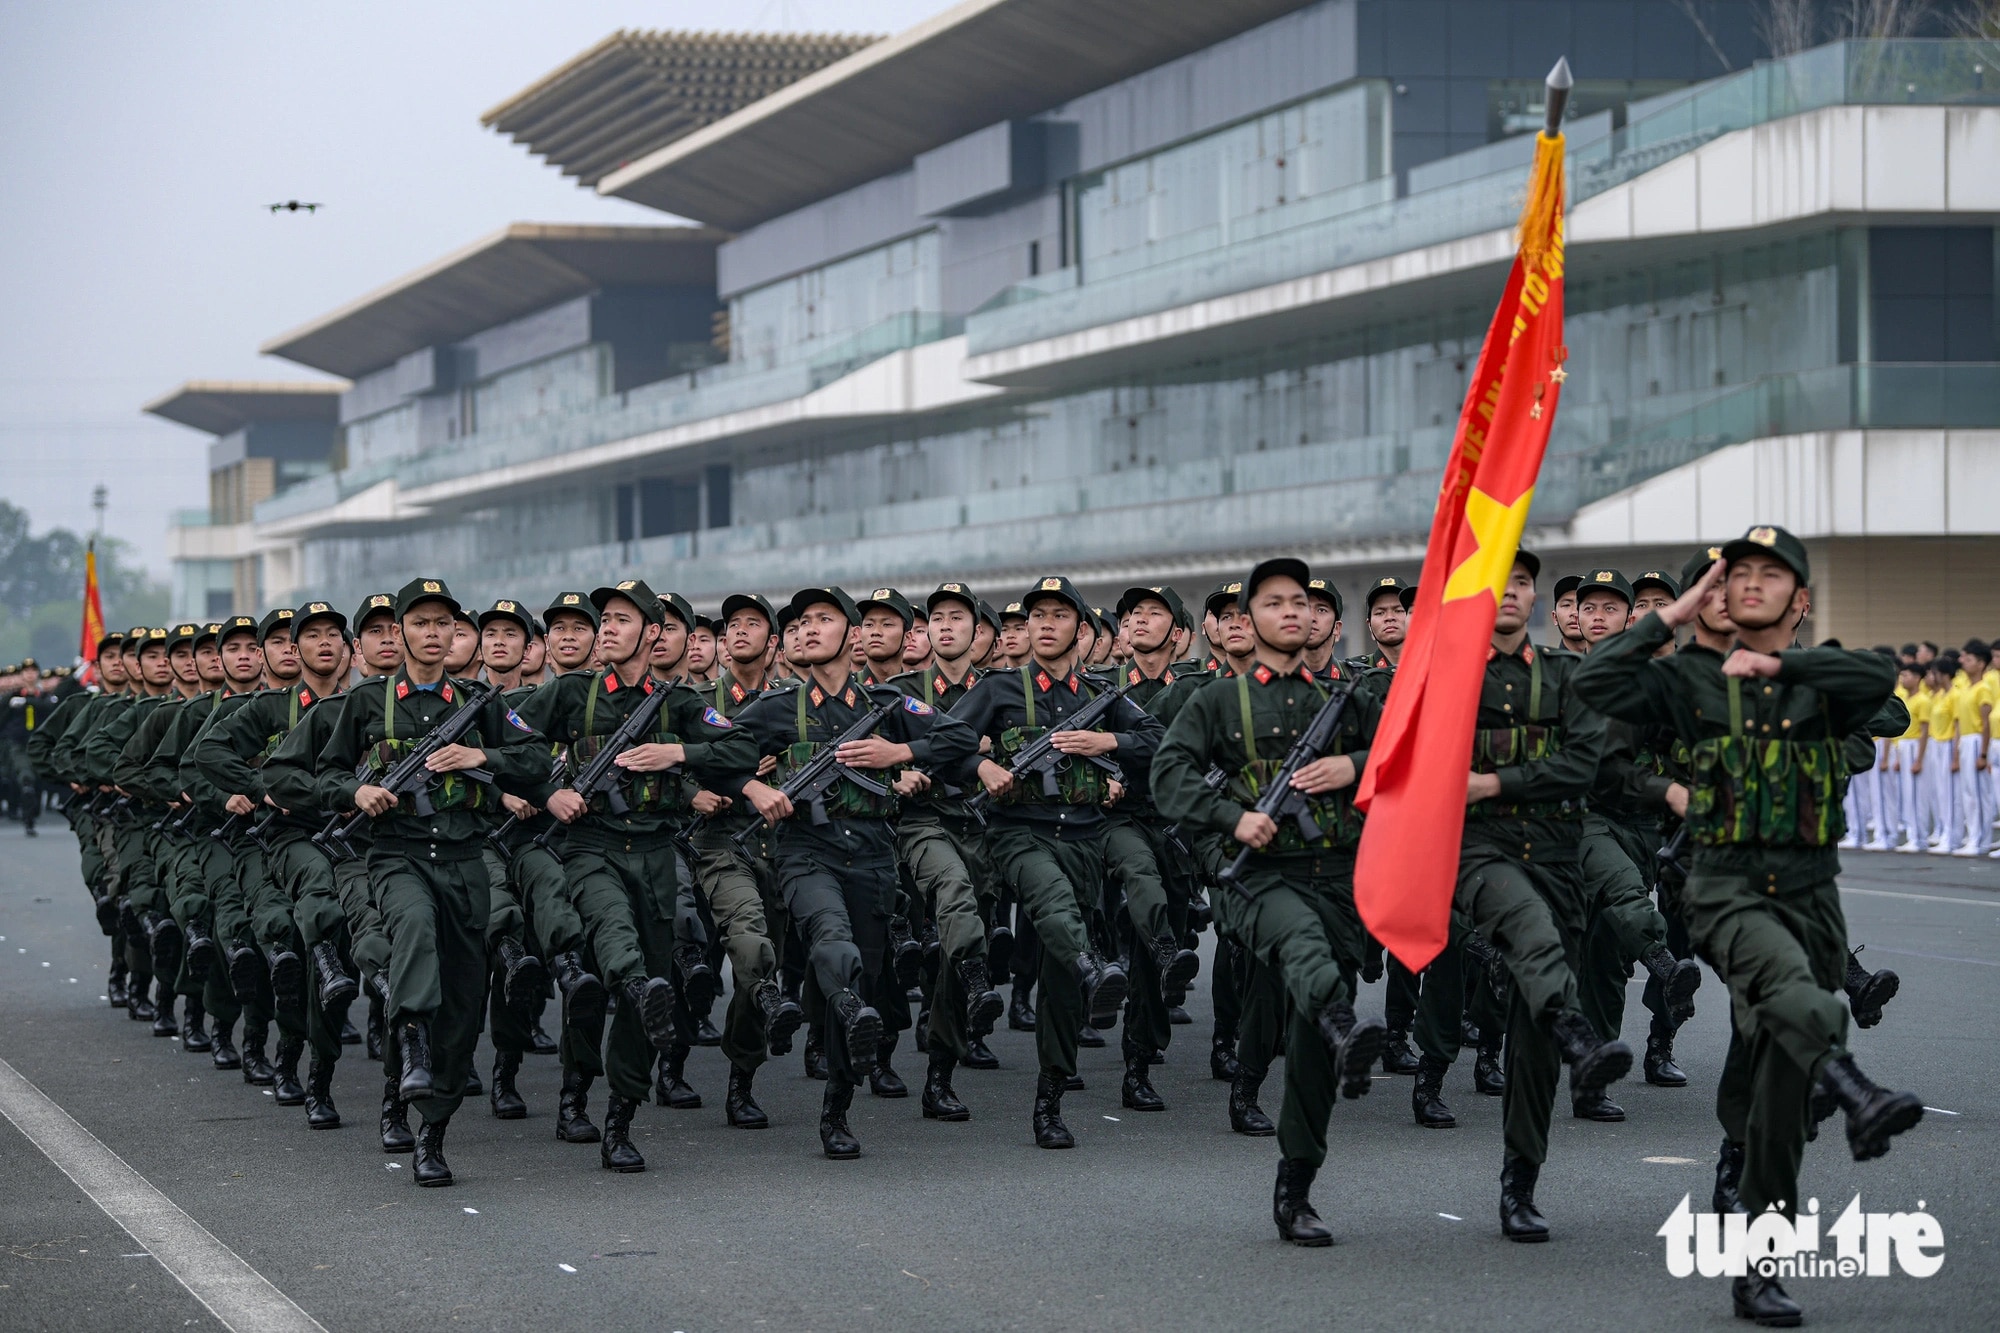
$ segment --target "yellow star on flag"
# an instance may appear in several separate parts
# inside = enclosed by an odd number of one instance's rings
[[[1491,594],[1498,605],[1511,571],[1533,493],[1533,487],[1526,489],[1512,505],[1504,505],[1474,486],[1467,494],[1464,516],[1479,546],[1451,571],[1442,599],[1449,602],[1484,592]]]

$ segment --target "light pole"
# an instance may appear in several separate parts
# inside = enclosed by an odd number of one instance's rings
[[[91,503],[96,515],[96,535],[100,538],[103,534],[105,513],[108,501],[108,489],[103,483],[99,483],[93,488]]]

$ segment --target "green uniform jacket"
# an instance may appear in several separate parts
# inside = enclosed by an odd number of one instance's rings
[[[987,675],[976,668],[968,670],[962,681],[954,685],[935,664],[925,670],[898,674],[887,683],[907,696],[918,700],[938,711],[948,713]],[[906,803],[920,809],[936,810],[970,819],[964,810],[963,800],[976,792],[976,784],[969,788],[961,786],[956,775],[948,776],[934,775],[932,788],[913,799],[906,799]],[[956,794],[947,796],[946,787]]]
[[[184,699],[175,693],[140,700],[108,721],[88,743],[87,751],[94,771],[102,756],[116,737],[123,736],[110,767],[110,781],[134,798],[134,807],[157,810],[178,795],[153,789],[146,768]]]
[[[330,814],[321,804],[323,798],[318,785],[319,756],[331,737],[346,694],[317,699],[301,716],[298,725],[289,730],[258,772],[266,795],[280,810],[271,833],[293,830],[309,834],[318,832]],[[349,836],[358,852],[371,842],[366,821]],[[363,679],[361,689],[374,680],[379,690],[379,677]]]
[[[119,756],[136,725],[135,712],[143,702],[148,712],[164,699],[177,696],[151,696],[126,694],[105,699],[101,710],[93,716],[87,729],[78,728],[70,766],[78,781],[91,785],[112,786]]]
[[[38,776],[45,782],[68,781],[58,767],[59,743],[102,696],[90,694],[76,694],[64,699],[42,718],[31,732],[27,744],[28,757]]]
[[[189,756],[202,781],[225,799],[228,795],[243,794],[260,807],[271,790],[264,763],[293,731],[305,714],[321,700],[302,682],[286,688],[261,690],[208,726],[195,741]],[[309,796],[310,772],[306,774],[307,788],[296,794]]]
[[[1633,628],[1602,643],[1577,673],[1577,691],[1603,712],[1635,723],[1667,725],[1689,747],[1731,733],[1730,696],[1720,654],[1700,647],[1685,648],[1670,657],[1655,660],[1651,655],[1674,636],[1657,613],[1650,613]],[[1787,650],[1779,655],[1780,669],[1775,679],[1745,679],[1740,690],[1743,733],[1747,738],[1819,741],[1843,737],[1866,726],[1894,691],[1895,666],[1873,652],[1820,648]],[[1769,847],[1745,843],[1694,848],[1694,872],[1707,875],[1767,877],[1774,891],[1783,892],[1830,880],[1840,868],[1834,845]]]
[[[1497,797],[1468,805],[1463,836],[1466,851],[1533,862],[1568,863],[1577,860],[1587,795],[1595,782],[1605,746],[1606,716],[1588,707],[1573,685],[1584,659],[1570,653],[1546,651],[1525,639],[1519,650],[1505,656],[1490,647],[1475,726],[1478,732],[1496,733],[1524,727],[1550,728],[1551,738],[1548,753],[1507,763],[1481,765],[1479,742],[1475,740],[1474,769],[1495,772],[1501,789]]]
[[[156,790],[172,790],[176,795],[185,794],[194,802],[200,812],[189,824],[190,831],[206,831],[227,817],[222,803],[238,789],[218,790],[203,777],[193,760],[201,738],[256,699],[256,691],[227,692],[219,689],[187,702],[177,713],[148,764],[148,783]]]

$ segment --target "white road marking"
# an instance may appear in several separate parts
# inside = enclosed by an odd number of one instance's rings
[[[1952,903],[2000,910],[2000,900],[1951,897],[1864,888],[1842,884],[1838,887],[1842,893],[1915,901],[1939,903]]]
[[[1464,1221],[1462,1217],[1444,1212],[1440,1211],[1436,1215],[1443,1219],[1450,1220],[1455,1222]]]
[[[1929,1106],[1924,1106],[1924,1110],[1956,1117],[1961,1116],[1962,1113],[1941,1108]]]
[[[15,1127],[188,1290],[224,1327],[243,1333],[326,1333],[325,1329],[232,1250],[181,1209],[4,1060],[0,1058],[0,1110]]]

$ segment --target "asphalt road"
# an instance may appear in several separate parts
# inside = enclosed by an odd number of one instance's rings
[[[36,841],[0,828],[0,1056],[326,1329],[793,1329],[1613,1327],[1731,1327],[1725,1281],[1668,1276],[1656,1230],[1685,1193],[1705,1200],[1719,1133],[1710,1108],[1727,1029],[1719,984],[1710,976],[1679,1048],[1694,1081],[1685,1091],[1621,1084],[1629,1121],[1608,1127],[1559,1116],[1538,1197],[1556,1232],[1551,1245],[1515,1247],[1496,1232],[1499,1102],[1471,1092],[1469,1058],[1446,1081],[1460,1129],[1422,1132],[1410,1122],[1407,1079],[1378,1077],[1371,1097],[1336,1108],[1332,1157],[1313,1194],[1339,1243],[1313,1252],[1280,1244],[1268,1218],[1276,1146],[1228,1131],[1224,1087],[1206,1076],[1206,989],[1156,1081],[1170,1111],[1136,1116],[1119,1107],[1117,1046],[1083,1054],[1088,1089],[1065,1100],[1077,1151],[1039,1152],[1031,1142],[1032,1038],[1002,1031],[994,1043],[1004,1068],[957,1077],[975,1119],[955,1126],[921,1121],[915,1101],[857,1100],[853,1121],[866,1155],[846,1164],[822,1159],[815,1135],[819,1092],[792,1056],[767,1069],[757,1088],[775,1128],[756,1134],[724,1126],[720,1054],[697,1050],[689,1076],[709,1101],[702,1111],[642,1110],[636,1136],[650,1169],[623,1177],[600,1169],[595,1148],[555,1141],[556,1060],[531,1058],[522,1080],[531,1118],[500,1123],[471,1103],[450,1129],[455,1189],[415,1189],[405,1157],[381,1155],[373,1128],[380,1076],[352,1047],[335,1084],[347,1127],[314,1134],[303,1117],[102,1003],[106,950],[76,873],[75,840],[57,820]],[[1885,1085],[1914,1088],[1934,1110],[1880,1162],[1853,1164],[1836,1123],[1807,1153],[1805,1182],[1831,1218],[1857,1190],[1870,1211],[1928,1209],[1945,1230],[1945,1267],[1935,1275],[1791,1282],[1817,1328],[1991,1328],[2000,1295],[2000,1162],[1993,1025],[2000,1008],[2000,862],[1856,854],[1844,883],[1852,937],[1904,980],[1883,1024],[1854,1041],[1862,1066]],[[214,1328],[217,1319],[18,1130],[0,1124],[0,1329]],[[1642,1042],[1644,1014],[1634,988],[1627,1037]]]

